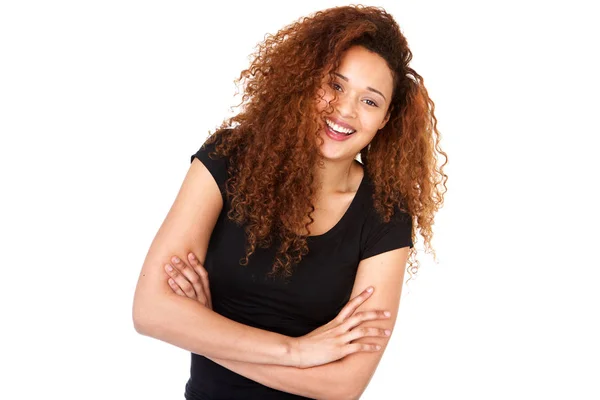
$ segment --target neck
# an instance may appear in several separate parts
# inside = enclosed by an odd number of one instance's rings
[[[323,195],[345,193],[356,191],[356,175],[358,164],[354,159],[335,161],[327,160],[323,160],[323,167],[316,166],[316,178],[319,183],[317,193]]]

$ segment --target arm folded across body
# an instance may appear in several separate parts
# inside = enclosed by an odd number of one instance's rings
[[[381,345],[383,350],[379,352],[360,352],[349,355],[340,360],[323,365],[303,369],[289,366],[254,364],[212,358],[213,361],[243,376],[275,389],[307,397],[332,400],[341,399],[358,399],[365,390],[379,363],[389,338],[367,337],[354,341],[360,343],[376,343]],[[369,321],[356,328],[376,327],[391,330],[395,324],[398,311],[406,262],[409,248],[405,247],[374,256],[360,262],[351,298],[355,297],[362,288],[370,285],[376,288],[371,297],[356,310],[356,313],[367,310],[389,310],[391,315],[390,319]]]
[[[203,355],[239,374],[272,388],[309,397],[329,399],[348,399],[359,398],[373,375],[382,356],[382,352],[359,351],[332,362],[308,368],[299,368],[294,351],[297,341],[293,338],[240,324],[219,315],[197,301],[177,295],[168,284],[168,275],[164,269],[173,254],[185,255],[192,251],[200,263],[204,263],[210,237],[223,206],[223,201],[217,184],[201,161],[194,160],[171,208],[153,241],[142,266],[133,302],[133,320],[135,329],[141,334],[153,337],[194,353]],[[392,330],[397,316],[408,249],[404,247],[364,259],[360,262],[351,298],[357,297],[366,286],[376,287],[373,295],[356,309],[357,313],[367,310],[390,310],[391,319],[366,321],[355,328],[360,330],[370,327]],[[353,343],[379,343],[384,349],[389,339],[366,334]]]
[[[168,276],[164,269],[172,254],[185,254],[192,250],[202,264],[205,259],[209,240],[223,205],[223,201],[217,183],[202,162],[195,158],[190,167],[174,202],[151,245],[142,267],[134,295],[132,315],[135,329],[141,334],[153,337],[198,354],[234,360],[258,363],[291,365],[289,337],[243,325],[223,317],[192,300],[179,296],[172,292],[167,281]]]

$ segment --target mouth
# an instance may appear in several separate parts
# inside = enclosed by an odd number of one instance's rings
[[[327,118],[325,118],[325,121],[328,127],[333,131],[338,134],[342,135],[349,136],[356,132],[356,130],[350,127],[344,126],[342,126]]]

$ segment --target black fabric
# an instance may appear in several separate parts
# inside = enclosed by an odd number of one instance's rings
[[[242,227],[227,219],[226,215],[231,205],[224,192],[228,163],[226,159],[212,159],[207,155],[214,150],[215,144],[205,144],[190,159],[198,158],[208,169],[219,186],[224,197],[224,206],[211,236],[205,261],[205,266],[209,275],[213,306],[215,312],[240,323],[294,337],[302,336],[327,323],[335,317],[350,298],[359,262],[363,259],[395,249],[413,245],[411,238],[412,218],[398,210],[389,223],[384,223],[374,209],[371,197],[373,186],[366,173],[350,206],[340,221],[329,231],[321,235],[308,237],[309,252],[294,269],[292,277],[287,279],[265,277],[272,267],[277,247],[277,242],[269,249],[258,248],[250,257],[248,266],[240,266],[239,262],[245,255],[245,233]],[[187,400],[210,399],[305,399],[299,396],[272,389],[235,373],[200,355],[191,353],[191,375],[186,387],[185,395]]]

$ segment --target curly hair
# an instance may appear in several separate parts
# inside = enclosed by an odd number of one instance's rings
[[[320,112],[317,108],[318,92],[324,78],[332,79],[344,52],[354,45],[362,46],[384,58],[392,72],[394,84],[389,121],[360,153],[360,159],[374,184],[373,202],[378,213],[387,223],[393,215],[395,206],[413,217],[412,239],[415,244],[417,228],[423,238],[426,252],[436,254],[431,245],[434,215],[443,204],[447,178],[443,171],[448,156],[439,147],[440,137],[434,112],[434,103],[429,97],[422,77],[409,67],[412,55],[406,40],[392,16],[380,7],[359,6],[334,7],[304,17],[285,27],[274,35],[267,35],[252,55],[250,64],[234,82],[243,88],[240,113],[224,120],[219,128],[207,139],[206,143],[217,142],[213,156],[230,158],[230,177],[226,184],[227,195],[231,202],[228,218],[245,227],[247,242],[245,258],[239,261],[244,266],[257,247],[267,248],[277,243],[278,249],[271,274],[281,273],[289,278],[293,268],[308,252],[307,240],[313,220],[315,187],[314,166],[321,161],[319,157],[320,132],[324,127],[323,113],[332,113],[332,107]],[[409,252],[408,271],[411,276],[418,271],[415,246]],[[438,157],[441,153],[446,160],[438,167]]]

